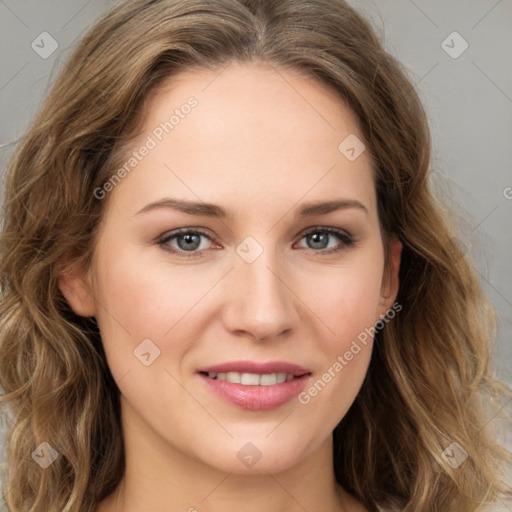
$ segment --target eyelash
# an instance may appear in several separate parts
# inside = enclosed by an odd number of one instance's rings
[[[334,254],[339,253],[355,243],[354,238],[347,233],[336,228],[329,227],[315,226],[302,233],[300,240],[313,233],[325,233],[336,236],[343,244],[341,247],[325,250],[318,250],[306,248],[304,249],[315,253],[322,257]],[[171,240],[187,234],[195,234],[202,235],[212,242],[214,242],[208,233],[198,228],[181,228],[165,235],[157,241],[157,245],[161,246],[166,251],[188,258],[194,258],[203,257],[205,250],[199,251],[195,250],[190,252],[171,248],[167,245]]]

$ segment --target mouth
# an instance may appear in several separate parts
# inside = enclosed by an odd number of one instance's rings
[[[207,376],[211,379],[229,382],[235,384],[239,384],[247,386],[271,386],[291,381],[298,377],[292,374],[282,373],[277,373],[261,374],[251,373],[229,372],[225,373],[207,372],[199,372],[203,375]]]
[[[309,370],[294,364],[282,362],[260,363],[243,361],[218,365],[211,367],[199,369],[197,373],[209,390],[219,397],[238,407],[245,409],[258,410],[274,409],[290,401],[303,389],[311,374]]]

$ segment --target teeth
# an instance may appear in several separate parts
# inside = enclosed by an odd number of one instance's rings
[[[240,383],[244,385],[259,385],[260,383],[260,375],[257,374],[243,373],[240,376]]]
[[[209,372],[208,376],[213,379],[221,380],[233,383],[245,385],[255,385],[268,386],[288,382],[294,379],[294,375],[283,373],[261,374],[243,373],[235,372],[219,373]]]
[[[277,375],[275,374],[265,374],[260,376],[259,380],[259,384],[262,385],[275,385],[277,382]]]
[[[235,383],[241,383],[241,377],[240,373],[236,372],[228,372],[226,375],[226,379],[228,382]]]

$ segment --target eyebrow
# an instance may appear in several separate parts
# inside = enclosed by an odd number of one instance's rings
[[[223,219],[233,217],[230,213],[222,207],[216,204],[175,199],[175,198],[166,197],[154,202],[150,203],[145,206],[134,215],[137,215],[162,208],[169,209],[173,209],[189,215],[200,215]],[[328,201],[316,201],[303,204],[294,216],[297,218],[328,214],[334,211],[352,208],[362,209],[368,215],[368,209],[358,200],[341,198]]]

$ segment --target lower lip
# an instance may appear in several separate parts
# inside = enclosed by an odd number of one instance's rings
[[[301,392],[310,376],[309,374],[295,378],[291,381],[269,386],[236,384],[226,381],[211,378],[203,374],[199,374],[209,389],[222,398],[235,405],[241,408],[253,410],[267,410],[274,409],[290,401]]]

